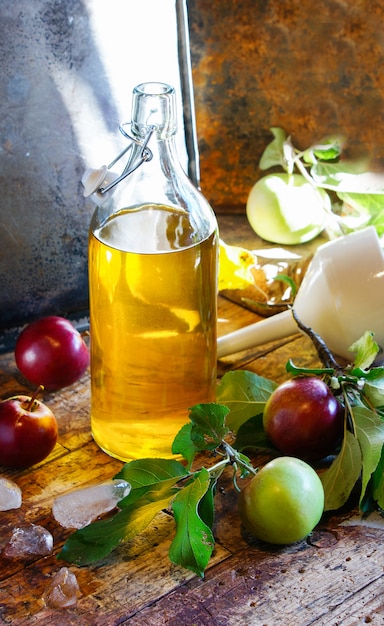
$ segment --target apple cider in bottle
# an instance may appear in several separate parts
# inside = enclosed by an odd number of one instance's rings
[[[170,457],[172,441],[181,427],[188,422],[188,409],[197,403],[215,401],[216,373],[217,278],[218,248],[217,223],[211,207],[185,174],[177,158],[174,139],[176,130],[175,113],[175,94],[173,88],[161,83],[144,83],[133,90],[131,133],[132,142],[127,164],[121,176],[114,180],[108,172],[102,186],[93,194],[99,203],[91,222],[89,245],[90,325],[91,351],[91,425],[94,439],[105,452],[124,461],[148,457]]]

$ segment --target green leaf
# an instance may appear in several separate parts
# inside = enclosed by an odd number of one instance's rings
[[[321,162],[317,161],[311,168],[311,174],[317,186],[334,191],[338,193],[384,194],[384,176],[363,171],[363,163],[341,161],[337,163]]]
[[[363,336],[356,341],[349,347],[349,351],[355,353],[354,363],[354,367],[362,369],[362,370],[367,369],[372,365],[380,349],[374,339],[374,333],[371,331],[366,331]]]
[[[352,433],[346,431],[341,450],[328,469],[320,475],[321,480],[324,488],[325,498],[324,511],[336,510],[346,503],[361,473],[362,462],[360,446],[357,440]]]
[[[384,407],[384,377],[383,368],[373,368],[370,373],[374,370],[381,370],[381,374],[371,378],[367,377],[365,380],[365,384],[363,390],[363,394],[368,400],[371,405],[377,408]]]
[[[168,507],[177,490],[168,484],[160,485],[156,487],[109,519],[95,522],[75,532],[68,538],[57,558],[80,565],[87,565],[105,557],[123,541],[128,541],[144,530],[154,518],[158,512]]]
[[[203,467],[193,481],[179,492],[175,498],[172,506],[176,524],[176,534],[169,550],[169,557],[172,562],[192,571],[202,577],[210,559],[214,546],[214,538],[211,530],[201,518],[198,512],[199,504],[209,488],[210,482],[209,472]]]
[[[342,200],[351,213],[351,208],[360,218],[361,226],[371,225],[375,227],[379,235],[382,235],[384,231],[384,190],[379,193],[360,193],[344,192],[338,191],[337,194],[340,200]],[[348,216],[340,218],[348,224]]]
[[[372,492],[372,478],[365,491],[365,493],[362,497],[359,504],[359,508],[361,513],[364,518],[374,511],[377,510],[377,505],[373,497]]]
[[[384,422],[374,412],[367,408],[363,407],[352,407],[352,414],[354,422],[356,437],[360,446],[362,457],[362,482],[360,502],[362,501],[368,484],[380,460],[384,442]]]
[[[325,139],[323,143],[312,147],[313,152],[318,159],[324,161],[335,160],[339,158],[341,154],[342,150],[341,145],[342,141],[340,137],[329,138]]]
[[[254,473],[251,468],[254,469],[251,461],[249,457],[239,451],[237,460],[234,464],[235,474],[238,470],[241,478],[247,477],[250,473]],[[236,482],[236,479],[233,481]]]
[[[354,368],[350,372],[351,375],[357,377],[355,378],[363,379],[370,382],[379,381],[384,378],[384,367],[380,366],[378,367],[373,367],[367,370],[363,370],[359,368]]]
[[[372,477],[372,493],[373,497],[380,509],[384,510],[384,449],[383,447],[380,460],[374,473]]]
[[[149,458],[135,460],[125,464],[123,467],[114,477],[123,479],[130,483],[131,487],[130,493],[123,499],[119,501],[119,507],[123,508],[131,505],[142,497],[153,488],[162,483],[165,485],[173,485],[181,478],[188,474],[188,470],[180,462],[170,459],[156,459]]]
[[[382,236],[384,233],[384,212],[383,208],[384,204],[384,196],[369,196],[368,200],[370,201],[367,208],[370,214],[370,218],[368,224],[375,228],[379,236]]]
[[[191,422],[184,425],[179,431],[173,441],[172,448],[172,453],[176,455],[181,454],[187,462],[187,467],[190,468],[194,459],[194,458],[198,451],[198,449],[195,445],[192,440],[192,424]]]
[[[217,390],[217,400],[228,407],[230,411],[226,418],[226,424],[231,431],[237,432],[241,425],[254,416],[262,413],[266,402],[278,384],[252,372],[241,370],[228,372],[224,375],[219,384]]]
[[[340,139],[336,138],[329,138],[324,140],[324,143],[312,146],[303,152],[303,159],[305,163],[310,164],[316,164],[318,160],[323,161],[335,160],[338,159],[341,153]]]
[[[265,449],[276,453],[276,449],[272,445],[266,435],[263,425],[263,414],[258,414],[247,421],[238,429],[234,446],[237,450],[243,450],[248,448],[261,449]]]
[[[113,478],[119,478],[127,481],[131,486],[132,490],[143,486],[154,485],[160,482],[176,477],[182,477],[188,473],[183,465],[179,461],[171,459],[152,458],[134,460],[125,464],[121,470]]]
[[[210,528],[212,528],[214,520],[214,498],[216,491],[217,484],[217,480],[212,480],[211,478],[209,486],[206,492],[203,496],[199,503],[198,509],[198,513],[204,523]]]
[[[260,159],[259,163],[259,167],[262,171],[278,165],[282,166],[284,159],[284,143],[287,137],[287,136],[284,130],[278,127],[272,127],[270,129],[274,137],[274,139],[268,144],[263,153]]]
[[[291,358],[286,364],[286,371],[294,376],[305,375],[315,375],[319,376],[328,375],[332,376],[334,373],[334,368],[304,368],[295,366]]]
[[[190,409],[190,419],[192,423],[191,434],[191,439],[196,448],[200,451],[207,450],[213,450],[219,446],[227,433],[228,429],[225,425],[225,418],[229,411],[227,407],[220,404],[212,403],[207,403],[196,405]]]

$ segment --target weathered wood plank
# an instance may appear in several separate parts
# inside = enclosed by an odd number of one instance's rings
[[[205,582],[194,580],[126,622],[133,626],[156,626],[161,623],[170,626],[206,626],[308,626],[312,624],[340,625],[338,614],[347,620],[347,612],[340,612],[345,603],[364,617],[374,614],[382,606],[382,602],[374,601],[375,594],[371,593],[372,608],[365,612],[362,608],[363,597],[370,585],[374,583],[375,593],[383,594],[384,588],[384,577],[383,568],[384,548],[379,531],[364,532],[356,528],[352,530],[338,529],[336,534],[324,528],[323,547],[312,546],[307,542],[288,548],[274,550],[261,545],[254,545],[242,550],[208,571]],[[346,620],[345,625],[360,623]],[[357,608],[354,601],[357,594]]]
[[[160,597],[165,596],[189,580],[195,578],[194,574],[172,564],[168,558],[168,551],[173,534],[174,522],[171,516],[161,513],[151,526],[133,541],[123,545],[108,557],[93,566],[81,568],[72,565],[68,566],[76,574],[82,594],[75,609],[60,611],[62,618],[61,624],[71,624],[75,614],[81,622],[99,626],[109,626],[120,623]],[[5,621],[12,618],[12,624],[49,624],[56,623],[58,612],[47,609],[41,599],[47,586],[51,575],[66,563],[50,557],[25,567],[0,583],[1,609],[0,615]],[[228,552],[219,545],[212,559],[211,566],[227,557]],[[22,598],[28,598],[28,618],[25,614]]]
[[[56,414],[59,424],[59,441],[51,455],[35,467],[23,470],[1,469],[1,474],[11,477],[21,487],[24,500],[20,510],[0,512],[0,551],[13,527],[30,522],[45,526],[54,536],[54,554],[45,558],[11,562],[0,555],[0,624],[24,625],[37,624],[112,626],[126,624],[141,626],[232,626],[349,626],[366,623],[382,624],[384,581],[384,547],[381,530],[339,526],[338,516],[326,518],[310,539],[290,547],[274,548],[253,540],[243,531],[237,513],[237,495],[228,469],[216,497],[216,516],[214,528],[216,549],[204,580],[169,562],[168,550],[174,535],[174,521],[168,513],[161,513],[147,530],[133,541],[120,547],[100,563],[84,568],[70,566],[77,576],[82,594],[76,607],[55,611],[45,608],[42,596],[53,574],[66,563],[55,559],[70,531],[60,527],[50,514],[53,498],[72,489],[112,477],[123,464],[107,456],[93,443],[89,420],[89,373],[69,389],[45,395],[44,400]],[[320,364],[310,339],[300,335],[227,357],[219,362],[219,376],[231,369],[246,369],[279,382],[287,379],[286,362],[292,357],[297,365],[312,366]],[[225,333],[255,321],[257,315],[219,296],[219,334]],[[2,398],[19,393],[30,393],[31,389],[17,371],[12,354],[0,355],[0,389]],[[261,465],[268,460],[265,456],[254,457],[254,464]],[[198,461],[209,465],[213,460],[203,455]]]
[[[383,575],[379,578],[360,590],[347,600],[345,600],[338,606],[332,607],[332,611],[329,615],[313,621],[311,626],[356,626],[359,624],[373,624],[373,626],[382,626],[384,623],[384,586]]]

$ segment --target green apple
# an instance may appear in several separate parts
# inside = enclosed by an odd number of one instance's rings
[[[293,457],[278,457],[265,465],[251,480],[241,492],[239,498],[239,514],[242,522],[252,535],[261,540],[273,544],[292,544],[305,538],[314,528],[320,520],[324,507],[324,491],[320,478],[312,467],[303,461]]]
[[[300,174],[277,173],[268,175],[258,180],[251,190],[247,199],[246,212],[250,224],[253,229],[261,238],[271,242],[286,245],[300,244],[309,241],[317,236],[324,228],[327,216],[327,211],[331,211],[331,202],[328,193],[323,189],[315,187]]]

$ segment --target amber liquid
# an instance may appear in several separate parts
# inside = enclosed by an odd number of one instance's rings
[[[216,371],[216,281],[217,236],[214,230],[202,241],[195,243],[191,227],[183,214],[166,207],[144,207],[139,210],[120,212],[90,236],[89,258],[91,345],[91,419],[93,438],[105,452],[124,461],[148,457],[170,457],[172,441],[182,425],[188,422],[188,409],[195,404],[215,400]]]

